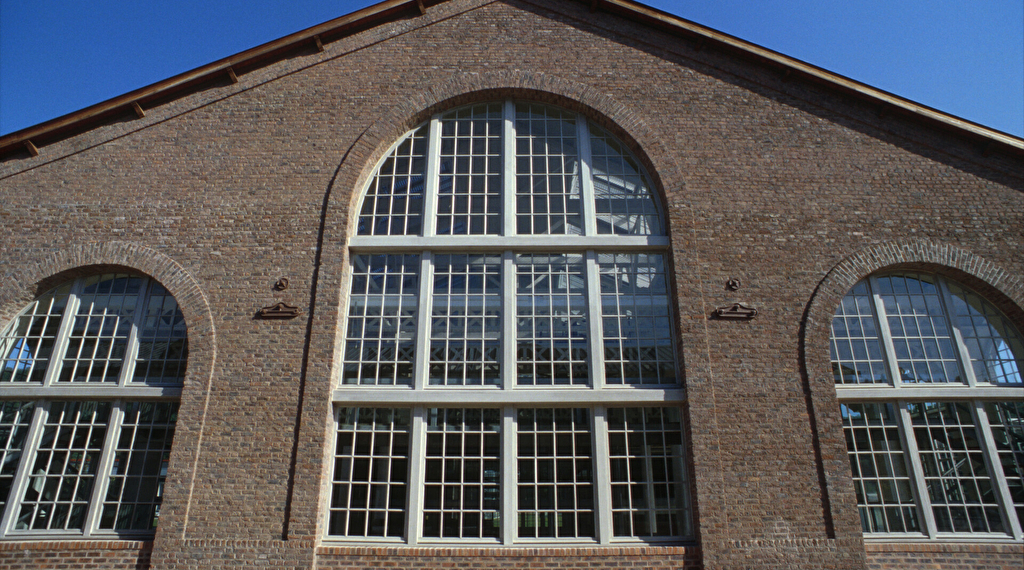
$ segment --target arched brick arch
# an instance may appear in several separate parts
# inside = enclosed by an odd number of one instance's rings
[[[959,247],[927,240],[910,240],[878,244],[846,258],[832,269],[819,285],[809,304],[804,330],[804,357],[807,373],[811,380],[831,382],[832,376],[828,346],[831,321],[843,297],[859,280],[882,269],[916,268],[945,274],[977,290],[998,306],[1020,325],[1024,300],[1024,279],[991,261]]]
[[[332,187],[349,192],[329,199],[337,202],[335,209],[349,213],[357,206],[363,188],[376,165],[392,143],[415,126],[427,120],[433,113],[464,105],[507,98],[523,99],[546,103],[581,112],[595,122],[608,130],[626,144],[647,170],[663,204],[668,204],[661,173],[676,170],[672,154],[636,109],[590,86],[547,73],[505,70],[486,73],[468,73],[459,75],[434,85],[426,86],[414,95],[389,108],[387,112],[365,130],[347,153]]]
[[[168,478],[159,532],[176,534],[185,532],[196,467],[202,447],[202,437],[216,355],[216,338],[210,306],[198,282],[185,268],[168,256],[150,248],[132,242],[73,243],[23,266],[8,277],[8,286],[0,294],[0,318],[5,324],[38,295],[68,279],[107,268],[120,268],[143,273],[158,281],[175,297],[186,321],[189,346],[188,365],[181,398],[180,415],[194,420],[177,424],[169,471],[179,475]]]

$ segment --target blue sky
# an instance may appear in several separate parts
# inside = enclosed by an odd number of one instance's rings
[[[957,116],[1018,136],[1024,136],[1024,3],[1020,0],[649,0],[647,4],[732,35]],[[169,2],[94,0],[0,0],[0,134],[6,134],[66,114],[375,3],[353,0],[178,0]]]

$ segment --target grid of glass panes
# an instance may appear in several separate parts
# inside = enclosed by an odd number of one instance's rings
[[[120,376],[144,282],[142,277],[118,274],[114,275],[100,275],[87,278],[78,296],[79,302],[77,313],[74,319],[58,381],[63,382],[96,382],[117,383]]]
[[[368,384],[373,385],[412,384],[419,285],[420,255],[354,255],[352,262],[353,271],[349,305],[342,381],[346,384]]]
[[[502,149],[503,116],[500,102],[458,109],[441,117],[440,162],[438,180],[436,230],[437,235],[476,235],[501,233],[502,179],[503,168]]]
[[[501,536],[501,472],[502,438],[501,429],[502,411],[495,408],[432,408],[427,410],[426,454],[423,489],[422,535],[426,538],[497,538]]]
[[[329,516],[329,534],[350,537],[402,537],[405,531],[410,453],[411,409],[395,408],[337,408],[337,431]]]
[[[584,256],[580,254],[524,254],[516,256],[516,277],[517,383],[521,385],[555,385],[586,384],[589,378],[587,306]]]
[[[424,177],[426,168],[427,136],[428,129],[425,124],[408,135],[388,154],[379,166],[365,193],[357,224],[357,234],[362,235],[419,235],[422,229],[424,186]]]
[[[123,405],[121,423],[105,493],[99,527],[103,529],[124,530],[155,530],[163,495],[163,490],[177,416],[178,404],[174,402],[128,402]]]
[[[430,385],[497,385],[500,380],[499,360],[501,349],[501,300],[502,290],[501,271],[502,255],[488,254],[440,254],[434,256],[434,266],[431,309],[429,379]]]
[[[616,390],[629,383],[670,390],[629,391],[635,406],[662,406],[680,399],[670,327],[641,325],[636,317],[666,305],[655,317],[670,322],[663,256],[646,254],[664,247],[664,226],[648,179],[625,145],[573,112],[537,104],[503,101],[442,112],[414,131],[425,140],[424,208],[435,216],[412,232],[366,202],[376,200],[378,179],[393,172],[392,153],[385,156],[367,188],[357,234],[350,239],[353,280],[337,406],[379,405],[388,390],[412,407],[412,449],[419,456],[409,464],[409,514],[405,522],[405,541],[423,544],[468,539],[483,543],[551,540],[608,543],[631,538],[646,541],[680,540],[689,534],[681,446],[633,450],[661,474],[642,481],[651,488],[644,532],[613,533],[611,500],[600,503],[595,485],[608,477],[607,440],[585,448],[606,426],[603,408],[564,409],[566,394],[581,395],[558,387],[595,391],[597,401],[621,403],[602,382],[604,363],[599,255],[617,250],[610,236],[627,241],[628,250],[646,255],[605,256],[608,265],[622,265],[623,298],[611,318],[628,321],[613,342],[628,345],[614,364],[619,371]],[[400,339],[413,351],[402,364],[411,376],[395,382],[378,382],[381,348],[364,351],[366,269],[356,267],[387,247],[391,256],[416,260],[399,268],[384,267],[379,273],[405,276],[401,305],[412,309]],[[550,457],[540,441],[549,436],[558,440],[571,433],[574,449],[558,448]],[[539,422],[533,415],[570,413],[572,427]],[[676,409],[675,424],[650,436],[682,442]],[[529,479],[517,470],[521,459],[534,467]],[[519,435],[532,438],[534,450],[519,446]],[[327,523],[329,536],[345,537],[344,532]],[[422,248],[404,236],[427,237]],[[622,382],[624,367],[637,372]],[[603,206],[595,207],[594,196],[600,194]],[[371,212],[380,212],[381,220],[368,219]],[[649,412],[660,419],[661,407]],[[531,403],[521,408],[524,394]]]
[[[594,468],[590,410],[579,408],[517,409],[518,533],[518,538],[595,538],[594,483]]]
[[[978,429],[972,416],[970,403],[965,402],[929,402],[908,404],[916,443],[938,532],[1004,532],[993,481],[988,471]]]
[[[0,372],[0,382],[29,382],[42,383],[47,371],[67,304],[71,288],[70,282],[47,293],[32,302],[16,319],[0,338],[0,357],[4,358],[3,368]]]
[[[1007,318],[1000,313],[994,306],[975,293],[952,282],[948,282],[952,302],[950,310],[952,318],[963,339],[977,381],[998,384],[1008,384],[1019,385],[1023,384],[1018,355],[1024,354],[1024,342]]]
[[[76,402],[56,401],[50,403],[41,438],[35,452],[15,526],[17,530],[52,530],[83,529],[106,436],[111,409],[110,402]]]
[[[840,408],[862,526],[866,533],[885,532],[896,533],[920,531],[917,508],[912,489],[912,481],[907,469],[907,459],[900,439],[898,409],[894,403],[843,403]]]
[[[159,283],[152,282],[144,310],[137,329],[138,347],[133,377],[133,381],[153,385],[161,385],[178,383],[184,374],[187,356],[187,335],[186,324],[174,297]]]
[[[658,209],[641,168],[630,154],[609,132],[590,123],[591,169],[594,189],[597,230],[598,234],[643,235],[657,235],[662,233]]]
[[[952,335],[947,323],[938,286],[933,276],[921,274],[893,275],[877,277],[878,292],[883,304],[902,383],[965,383],[956,360]]]
[[[686,502],[687,495],[681,420],[678,408],[608,408],[607,413],[613,532],[616,537],[669,537],[687,535]]]
[[[1024,524],[1024,401],[1016,402],[985,402],[984,408],[994,441],[998,456],[998,461],[992,461],[996,465],[1001,465],[1015,513],[1020,524]]]
[[[19,463],[23,455],[24,446],[36,403],[28,401],[0,401],[0,516],[4,512]]]
[[[889,381],[882,352],[881,342],[876,325],[873,298],[866,279],[855,285],[842,300],[832,321],[831,354],[834,379],[837,384],[885,383]]]
[[[602,321],[605,368],[605,382],[609,384],[673,384],[677,382],[672,332],[671,311],[663,257],[659,254],[620,254],[602,253],[597,255],[600,277]]]
[[[526,103],[517,103],[515,113],[516,147],[515,151],[516,195],[516,226],[518,234],[570,234],[579,235],[583,233],[582,191],[580,185],[576,115],[559,109]]]

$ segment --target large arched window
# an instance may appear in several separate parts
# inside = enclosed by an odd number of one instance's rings
[[[187,358],[186,324],[174,298],[158,283],[141,275],[105,274],[71,280],[32,301],[0,335],[0,472],[0,538],[151,535],[156,526]]]
[[[351,272],[343,354],[334,394],[337,425],[326,526],[328,536],[339,540],[498,544],[654,542],[680,540],[692,536],[680,406],[683,399],[666,266],[668,243],[654,191],[640,164],[616,138],[576,113],[526,102],[506,101],[466,107],[438,115],[401,138],[379,165],[366,190],[350,244]]]
[[[832,322],[831,358],[863,528],[867,536],[943,538],[961,536],[1021,539],[1024,517],[1024,345],[1020,334],[1003,314],[976,292],[940,276],[917,271],[880,274],[861,281],[845,296]]]

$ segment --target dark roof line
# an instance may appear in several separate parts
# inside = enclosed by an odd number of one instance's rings
[[[146,116],[144,110],[227,81],[236,82],[239,73],[268,65],[304,51],[322,51],[324,44],[403,16],[425,13],[426,8],[449,0],[386,0],[369,7],[298,32],[66,115],[0,137],[0,159],[21,151],[37,157],[40,147],[89,131],[116,118],[132,116],[139,118]],[[1013,155],[1024,156],[1024,140],[886,92],[785,55],[630,0],[578,0],[590,4],[591,10],[601,10],[672,33],[688,36],[745,58],[768,63],[783,70],[786,77],[794,73],[816,82],[825,84],[861,99],[881,103],[881,111],[921,119],[934,126],[967,134],[981,142],[986,153],[999,148]]]

